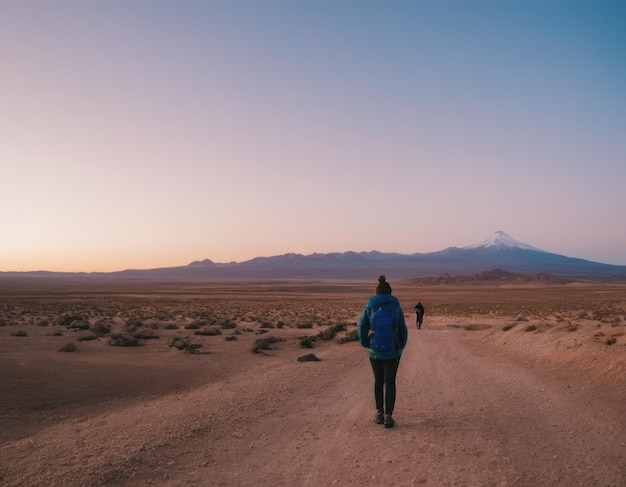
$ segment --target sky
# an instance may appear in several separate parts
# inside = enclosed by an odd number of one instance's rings
[[[619,0],[432,1],[312,0],[0,0],[0,271],[106,271],[177,266],[208,258],[215,262],[240,262],[259,256],[376,250],[409,254],[477,244],[500,229],[517,240],[553,253],[626,266],[626,3]]]

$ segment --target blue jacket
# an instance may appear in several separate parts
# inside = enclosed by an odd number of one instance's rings
[[[396,358],[401,355],[406,344],[408,334],[403,312],[398,299],[392,295],[388,294],[380,294],[370,297],[359,321],[358,328],[359,340],[361,345],[369,349],[369,354],[370,358],[381,360],[387,360]],[[384,304],[391,304],[394,321],[397,327],[399,348],[398,349],[383,355],[375,352],[369,348],[370,339],[371,317],[372,310]]]

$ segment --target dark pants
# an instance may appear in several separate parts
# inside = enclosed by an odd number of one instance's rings
[[[395,381],[400,357],[389,360],[378,360],[370,358],[370,360],[374,374],[374,392],[376,407],[379,412],[383,412],[387,414],[392,414],[394,409],[396,394],[396,388]]]

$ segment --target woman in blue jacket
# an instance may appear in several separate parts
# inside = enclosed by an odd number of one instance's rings
[[[374,394],[377,411],[375,422],[389,428],[394,425],[393,414],[396,395],[396,388],[395,381],[400,358],[407,341],[407,329],[403,312],[398,299],[391,294],[392,290],[384,275],[380,275],[376,289],[376,295],[370,297],[359,321],[358,330],[360,343],[369,350],[369,356],[374,375]]]

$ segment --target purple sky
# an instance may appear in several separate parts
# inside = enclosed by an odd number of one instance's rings
[[[619,1],[286,1],[17,0],[0,2],[0,88],[2,96],[0,115],[0,270],[105,271],[180,265],[207,258],[217,262],[240,261],[263,255],[342,251],[427,252],[479,243],[498,230],[540,249],[606,263],[626,264],[626,3]]]

